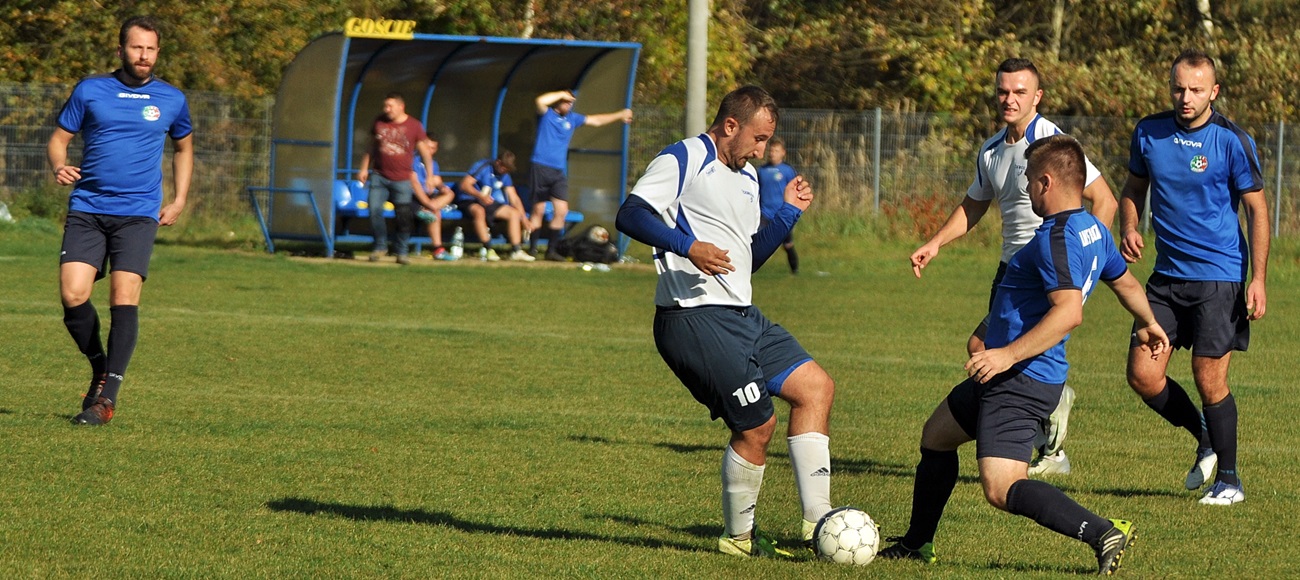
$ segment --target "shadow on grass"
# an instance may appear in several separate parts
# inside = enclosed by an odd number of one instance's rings
[[[382,521],[443,526],[469,533],[475,533],[534,538],[548,540],[583,540],[607,542],[654,549],[672,549],[691,552],[701,551],[699,545],[668,541],[644,536],[613,536],[573,530],[529,528],[514,526],[505,526],[462,519],[446,512],[434,512],[418,509],[402,509],[391,506],[369,506],[324,502],[302,498],[283,498],[267,502],[266,506],[273,511],[298,513],[306,515],[323,515],[339,517],[357,521]]]
[[[1161,489],[1157,490],[1149,489],[1104,488],[1096,489],[1089,488],[1083,489],[1079,489],[1054,483],[1055,486],[1067,493],[1088,493],[1113,496],[1118,497],[1160,497],[1185,499],[1189,497],[1188,492],[1184,492],[1168,489]]]
[[[996,571],[1012,571],[1020,573],[1040,573],[1047,572],[1059,574],[1086,575],[1097,575],[1096,567],[1075,567],[1060,565],[1033,564],[1021,562],[990,562],[984,565],[976,567]]]

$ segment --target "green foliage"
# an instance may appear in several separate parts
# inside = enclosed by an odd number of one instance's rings
[[[39,186],[5,193],[5,190],[0,190],[0,201],[4,201],[15,220],[25,220],[30,217],[38,220],[53,220],[61,222],[66,214],[68,203],[69,188],[59,186],[51,181]]]

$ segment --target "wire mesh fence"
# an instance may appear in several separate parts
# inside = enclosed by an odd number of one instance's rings
[[[944,213],[965,191],[973,177],[973,162],[978,146],[998,129],[996,121],[967,115],[865,111],[783,109],[776,133],[786,141],[788,162],[815,184],[820,211],[898,215],[889,208],[939,196]],[[249,211],[244,196],[247,185],[267,185],[272,100],[245,101],[220,93],[187,92],[195,129],[195,170],[188,211],[215,217],[242,215]],[[45,156],[46,144],[70,85],[0,84],[0,194],[10,199],[23,195],[67,196],[65,191],[54,187]],[[1279,236],[1300,233],[1300,216],[1292,183],[1300,172],[1300,134],[1279,123],[1242,127],[1256,139],[1271,213]],[[1080,140],[1117,195],[1126,178],[1129,138],[1136,118],[1052,117],[1053,121]],[[680,109],[638,107],[630,134],[629,187],[661,149],[683,137],[684,117]],[[69,152],[75,162],[81,146],[78,139]],[[164,172],[170,172],[170,161],[164,161]]]

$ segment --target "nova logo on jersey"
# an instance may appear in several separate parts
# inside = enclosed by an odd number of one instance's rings
[[[1203,142],[1197,141],[1193,141],[1189,139],[1185,139],[1175,135],[1172,139],[1175,144],[1189,147],[1198,148],[1203,148]]]
[[[143,108],[142,113],[143,118],[148,121],[158,121],[161,117],[161,112],[159,108],[152,105],[150,105]]]
[[[1208,167],[1208,158],[1204,155],[1198,155],[1191,158],[1190,167],[1191,171],[1198,173],[1203,173]]]

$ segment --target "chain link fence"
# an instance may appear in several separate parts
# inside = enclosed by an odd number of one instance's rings
[[[891,219],[916,219],[907,212],[890,211],[922,200],[943,198],[931,205],[946,214],[971,183],[976,148],[999,128],[996,122],[967,115],[863,111],[786,109],[782,113],[776,133],[786,141],[789,163],[807,176],[817,189],[820,210],[868,215],[879,212]],[[268,180],[271,99],[248,102],[221,93],[187,92],[195,128],[195,171],[188,211],[217,218],[246,214],[245,185],[265,185]],[[45,147],[70,85],[0,84],[0,200],[25,195],[66,196],[66,191],[54,187],[45,161]],[[1288,138],[1288,127],[1281,122],[1260,126],[1242,126],[1256,139],[1276,235],[1300,234],[1300,221],[1292,182],[1300,171],[1300,137]],[[1077,117],[1052,117],[1053,121],[1080,140],[1117,195],[1126,178],[1129,138],[1136,119]],[[633,183],[660,150],[683,137],[684,115],[677,109],[639,107],[631,130],[629,180]],[[75,140],[69,155],[76,160],[81,144]]]

